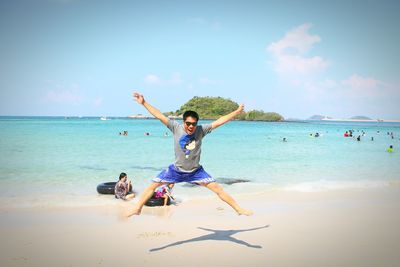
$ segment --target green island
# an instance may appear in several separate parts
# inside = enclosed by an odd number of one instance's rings
[[[174,112],[167,112],[163,114],[170,116],[180,116],[187,110],[192,110],[196,111],[199,115],[201,119],[216,119],[231,112],[235,110],[239,107],[239,104],[229,99],[224,98],[220,97],[201,97],[195,96],[183,105],[180,108],[180,109]],[[235,118],[236,120],[255,121],[282,121],[285,119],[281,115],[275,112],[265,112],[261,110],[250,110],[252,111],[244,112]]]

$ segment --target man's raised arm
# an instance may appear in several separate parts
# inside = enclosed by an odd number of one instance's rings
[[[168,123],[169,119],[156,108],[151,105],[147,102],[145,100],[142,94],[139,93],[134,91],[133,96],[136,101],[137,102],[142,105],[156,118],[160,120],[163,124],[168,125]]]
[[[231,120],[236,116],[240,114],[244,109],[244,105],[242,104],[240,104],[237,110],[234,111],[230,113],[219,118],[211,123],[212,127],[212,129],[214,129],[226,123]]]

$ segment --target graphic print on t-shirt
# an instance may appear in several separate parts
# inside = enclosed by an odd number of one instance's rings
[[[185,154],[186,158],[188,158],[190,154],[191,151],[195,149],[196,145],[196,142],[193,135],[184,135],[180,138],[179,143],[181,148]]]

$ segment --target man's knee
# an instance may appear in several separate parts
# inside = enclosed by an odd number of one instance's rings
[[[149,189],[150,188],[154,190],[160,186],[164,184],[162,183],[157,182],[153,182],[149,185]]]
[[[213,182],[214,183],[210,183],[205,186],[214,192],[219,195],[220,194],[223,192],[223,188],[217,183]]]

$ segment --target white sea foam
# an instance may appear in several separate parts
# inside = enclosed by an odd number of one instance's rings
[[[366,181],[368,180],[362,181],[329,181],[319,180],[321,181],[306,182],[290,185],[283,187],[283,190],[287,191],[310,192],[317,192],[334,190],[357,189],[377,188],[382,187],[390,186],[392,182],[388,181]]]

